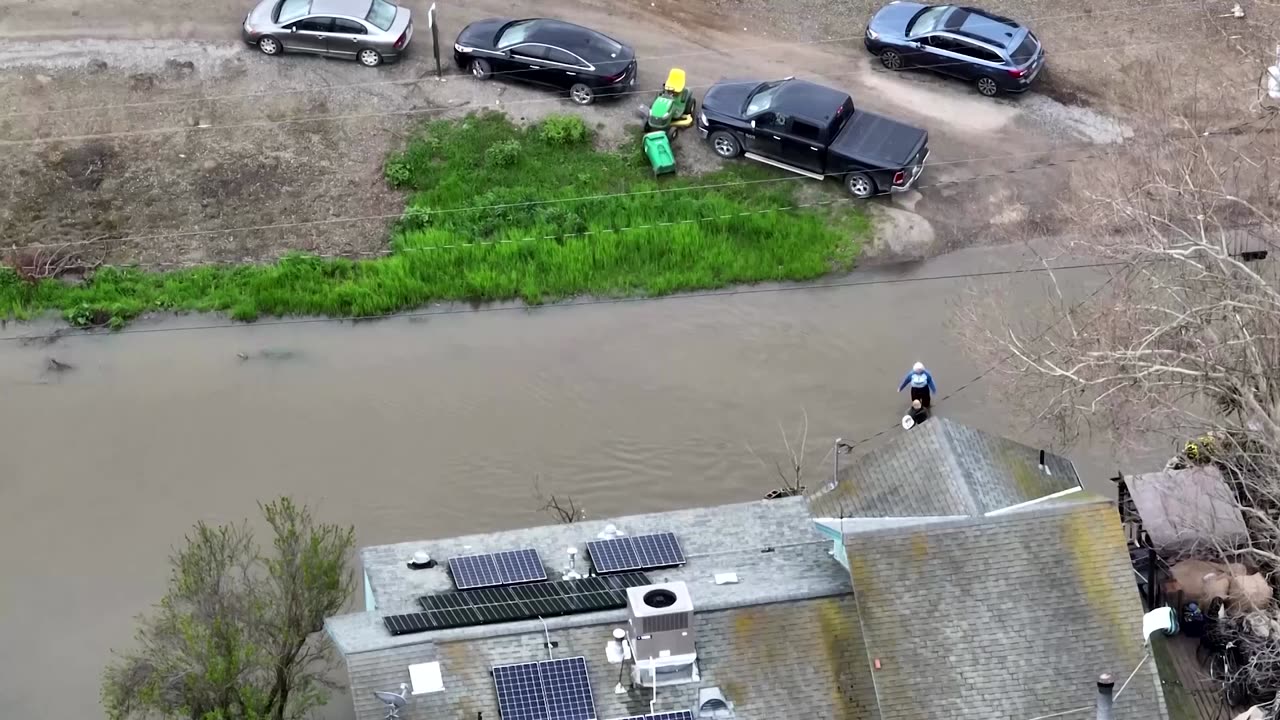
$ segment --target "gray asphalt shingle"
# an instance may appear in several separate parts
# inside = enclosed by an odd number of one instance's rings
[[[873,674],[883,720],[1019,720],[1090,705],[1097,675],[1107,671],[1123,680],[1143,659],[1142,612],[1117,514],[1105,499],[1084,503],[1064,503],[997,516],[862,533],[846,538],[846,547],[869,656],[882,664]],[[1116,717],[1153,719],[1166,717],[1154,663],[1147,660],[1116,704]]]
[[[1041,467],[1040,450],[948,420],[936,417],[856,457],[844,459],[835,485],[819,489],[811,498],[813,513],[820,517],[902,517],[975,516],[1082,487],[1071,461],[1046,451]]]

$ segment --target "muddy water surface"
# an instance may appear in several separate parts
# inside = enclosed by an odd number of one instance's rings
[[[48,345],[0,341],[0,639],[0,706],[5,717],[97,717],[98,674],[111,649],[129,642],[132,618],[162,593],[167,551],[196,520],[227,521],[253,514],[255,500],[286,492],[319,507],[322,517],[356,525],[361,545],[545,522],[531,495],[536,475],[545,490],[571,494],[594,516],[755,499],[777,483],[745,449],[748,443],[765,456],[781,451],[777,422],[795,426],[806,410],[810,421],[809,461],[816,477],[830,470],[819,465],[834,436],[859,439],[886,429],[901,415],[904,399],[894,391],[902,374],[916,358],[930,363],[944,394],[977,374],[946,327],[951,304],[968,281],[896,282],[908,278],[990,270],[1019,263],[1014,250],[956,254],[906,270],[860,274],[853,279],[879,284],[524,310],[473,311],[353,326],[331,322],[183,330],[211,320],[190,318],[136,326],[145,333],[67,338]],[[943,415],[1032,442],[1038,436],[999,411],[982,381],[940,405]],[[1117,461],[1106,447],[1072,453],[1092,485],[1102,490]],[[1060,277],[1068,289],[1088,288],[1098,277],[1075,270]],[[1044,275],[1018,279],[1027,300],[1036,298]],[[338,699],[328,715],[346,718],[351,706]],[[51,356],[74,369],[50,371]],[[53,714],[45,698],[61,697]],[[31,331],[9,326],[7,336]]]

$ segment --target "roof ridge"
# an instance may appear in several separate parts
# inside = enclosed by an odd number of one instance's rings
[[[888,538],[968,527],[998,525],[1017,520],[1028,520],[1053,516],[1095,511],[1103,507],[1113,507],[1112,501],[1102,496],[1095,495],[1089,498],[1070,503],[1051,504],[1015,512],[975,516],[898,525],[889,527],[866,529],[868,530],[847,534],[845,538],[846,545],[852,540],[861,541],[869,537]]]
[[[937,432],[941,433],[945,439],[945,461],[953,472],[955,477],[959,478],[970,515],[974,517],[981,517],[978,500],[975,496],[973,490],[973,481],[963,464],[959,462],[955,445],[956,439],[953,434],[953,430],[958,432],[960,428],[969,429],[968,427],[945,418],[935,418],[942,421]]]

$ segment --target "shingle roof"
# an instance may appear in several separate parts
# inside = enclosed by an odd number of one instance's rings
[[[836,485],[822,488],[810,499],[814,514],[820,517],[897,517],[976,516],[1082,487],[1078,476],[1069,459],[1045,452],[1043,468],[1040,464],[1040,450],[941,418],[935,417],[861,456],[842,459]]]
[[[652,582],[685,581],[695,606],[701,684],[659,689],[659,709],[691,709],[698,689],[718,684],[743,718],[791,717],[793,708],[805,717],[878,720],[848,573],[831,555],[832,545],[815,530],[803,497],[617,518],[609,521],[630,535],[667,530],[677,533],[689,562],[683,567],[647,572]],[[347,662],[358,719],[382,718],[382,704],[371,695],[376,690],[392,690],[408,679],[408,664],[441,661],[445,692],[417,697],[412,708],[400,713],[403,720],[431,717],[497,717],[496,699],[489,671],[493,665],[546,659],[545,632],[557,643],[556,657],[586,656],[601,720],[647,712],[648,696],[613,695],[619,667],[607,664],[604,649],[613,628],[626,624],[626,610],[551,618],[545,625],[536,620],[391,637],[382,624],[381,615],[415,610],[416,597],[453,587],[444,569],[409,570],[405,563],[415,550],[425,549],[442,563],[453,555],[532,547],[539,549],[550,573],[567,559],[564,548],[591,540],[608,522],[592,521],[441,540],[365,548],[361,554],[378,612],[355,613],[328,619],[326,627]],[[737,584],[715,585],[715,573],[736,572]],[[580,557],[578,569],[585,572],[588,562]]]
[[[1057,503],[997,516],[870,531],[846,537],[846,549],[869,656],[882,664],[873,674],[882,720],[983,720],[1042,716],[1093,704],[1089,689],[1102,671],[1125,679],[1143,657],[1142,612],[1117,515],[1107,500]],[[1116,703],[1116,717],[1153,719],[1166,717],[1154,663],[1147,661]]]
[[[719,687],[742,720],[770,720],[778,718],[829,718],[835,720],[879,720],[852,595],[701,613],[696,616],[701,682],[658,688],[657,711],[694,710],[699,688]],[[438,718],[499,718],[493,681],[489,673],[491,666],[548,659],[542,628],[536,632],[466,641],[434,642],[345,656],[358,720],[382,720],[383,705],[371,695],[376,690],[394,690],[400,682],[408,682],[407,666],[412,663],[440,661],[445,691],[414,697],[400,715],[403,720],[422,720]],[[613,690],[619,679],[619,666],[606,663],[605,647],[614,626],[607,624],[549,630],[555,658],[585,656],[598,718],[604,720],[648,713],[650,692],[638,688],[617,696]]]

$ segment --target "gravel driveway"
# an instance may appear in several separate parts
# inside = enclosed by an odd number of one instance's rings
[[[172,3],[143,9],[122,0],[54,0],[0,8],[0,105],[14,110],[0,118],[0,158],[5,164],[0,230],[5,245],[46,246],[65,243],[86,262],[127,262],[162,268],[210,262],[263,261],[293,249],[358,257],[384,252],[387,228],[404,203],[381,179],[381,163],[420,120],[497,107],[526,122],[551,112],[581,111],[609,145],[632,142],[636,106],[646,101],[672,64],[685,68],[696,92],[722,77],[804,76],[849,90],[860,105],[920,124],[931,131],[932,163],[916,192],[895,199],[899,206],[886,217],[910,215],[885,231],[924,226],[936,249],[977,242],[995,242],[1055,229],[1070,219],[1071,169],[1095,161],[1099,146],[1126,140],[1133,122],[1112,117],[1086,104],[1124,111],[1086,71],[1079,76],[1089,95],[1060,81],[1050,89],[1069,104],[1042,94],[992,102],[947,82],[910,73],[894,75],[875,66],[858,39],[868,13],[866,0],[788,0],[786,13],[764,0],[546,0],[519,11],[494,0],[441,6],[447,78],[438,81],[431,62],[423,1],[409,0],[420,26],[413,53],[402,63],[371,70],[346,62],[299,56],[267,58],[238,42],[237,31],[248,4],[223,0]],[[561,16],[602,29],[635,45],[642,67],[637,96],[579,111],[552,94],[497,82],[479,83],[449,67],[447,44],[464,22],[511,13]],[[691,133],[678,142],[684,170],[697,172],[717,165]],[[1037,24],[1050,49],[1066,40]],[[1087,0],[1071,13],[1084,16],[1095,0]]]

